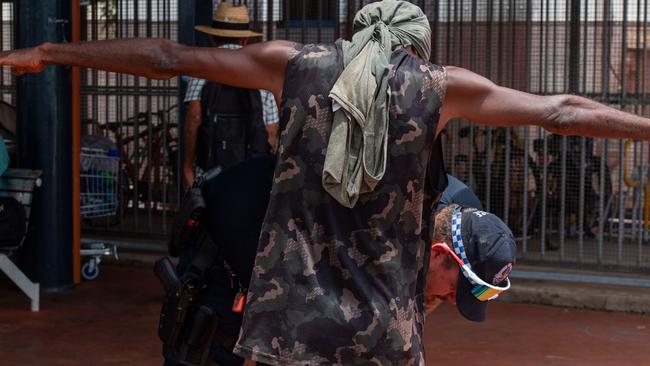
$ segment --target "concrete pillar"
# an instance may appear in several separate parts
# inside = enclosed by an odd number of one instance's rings
[[[43,73],[23,76],[17,79],[18,126],[17,130],[20,167],[43,170],[43,185],[38,191],[31,209],[30,223],[31,233],[20,255],[21,267],[33,281],[39,282],[43,292],[59,292],[73,287],[72,249],[71,166],[71,73],[67,67],[49,66]],[[17,48],[31,47],[46,42],[63,42],[70,39],[70,0],[22,0],[17,3],[18,11]]]

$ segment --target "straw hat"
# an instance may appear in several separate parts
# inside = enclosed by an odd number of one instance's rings
[[[214,8],[212,26],[207,26],[201,25],[195,26],[195,30],[208,34],[223,37],[242,38],[263,36],[261,33],[254,32],[249,29],[250,20],[247,6],[243,4],[236,6],[226,1],[224,1]]]

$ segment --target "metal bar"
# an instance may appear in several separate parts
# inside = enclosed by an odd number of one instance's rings
[[[92,8],[92,12],[91,16],[93,20],[91,24],[91,40],[99,40],[98,31],[98,22],[96,21],[98,18],[98,4],[97,0],[94,0]],[[97,131],[97,127],[96,125],[99,118],[99,104],[98,102],[99,98],[95,97],[92,100],[93,114],[92,121],[92,129],[91,133],[96,135]],[[91,69],[92,75],[92,85],[97,85],[99,77],[99,71],[95,69]]]
[[[547,186],[548,162],[547,163],[548,155],[548,140],[546,135],[543,131],[540,135],[543,137],[543,158],[542,191],[542,196],[541,229],[540,248],[541,258],[543,259],[545,255],[546,239],[546,212]]]
[[[621,54],[621,67],[620,71],[621,75],[621,85],[622,103],[619,107],[624,110],[626,103],[627,81],[626,62],[627,42],[628,0],[623,0],[623,14]],[[620,265],[622,260],[624,231],[625,205],[626,198],[623,191],[623,175],[619,173],[619,219],[618,236],[617,259],[617,264]],[[624,141],[619,139],[619,168],[622,173],[625,162],[624,160]]]
[[[645,231],[644,224],[640,224],[639,227],[637,250],[636,267],[642,267],[643,245],[646,239],[644,229]],[[645,189],[642,188],[646,186],[646,181],[647,169],[645,164],[641,164],[641,169],[640,186],[642,187],[639,191],[641,199],[639,200],[642,202],[646,202],[646,198],[645,196],[647,193]],[[644,223],[648,218],[644,216],[645,210],[645,204],[640,205],[640,212],[639,216]],[[645,143],[642,143],[640,147],[640,155],[643,161]],[[648,3],[645,0],[644,3]]]
[[[289,9],[290,4],[289,0],[284,0],[283,3],[283,10],[284,14],[283,21],[285,29],[285,35],[284,39],[288,40],[289,38],[290,40],[289,31],[290,14]]]
[[[346,33],[344,37],[349,40],[352,36],[352,29],[353,15],[355,11],[356,1],[357,0],[348,0],[348,5],[346,17]]]
[[[447,33],[446,31],[447,41],[446,48],[447,60],[446,64],[453,64],[458,65],[458,48],[461,47],[451,48],[452,44],[456,45],[459,43],[458,34],[458,26],[457,22],[458,16],[458,0],[447,1]],[[446,136],[445,147],[450,152],[449,156],[450,156],[448,168],[449,172],[453,175],[455,174],[455,135],[455,130],[457,123],[447,124],[446,130],[447,134]]]
[[[445,52],[446,60],[445,64],[452,64],[452,56],[453,54],[451,50],[452,38],[451,40],[452,35],[451,8],[451,2],[447,2],[447,16],[445,24],[446,26],[446,33],[445,31],[446,41],[445,45],[446,47]]]
[[[570,38],[568,43],[569,51],[569,93],[577,93],[579,90],[580,57],[580,0],[570,0]]]
[[[606,97],[607,93],[609,90],[609,47],[608,40],[610,35],[609,31],[610,27],[610,0],[604,0],[603,9],[602,56],[601,54],[602,72],[601,74],[603,86],[603,97]],[[604,196],[605,192],[605,165],[607,158],[608,143],[606,139],[603,144],[603,148],[601,156],[600,175],[599,220],[599,226],[597,263],[602,263],[603,259],[604,232],[605,218]]]
[[[300,32],[301,30],[301,43],[306,43],[306,6],[304,1],[302,1],[301,3],[300,1],[301,19],[301,27]]]
[[[498,84],[503,84],[504,80],[504,71],[503,73],[504,61],[503,62],[504,55],[503,45],[504,43],[504,14],[503,16],[504,9],[503,0],[498,0],[499,4],[497,28],[497,74],[496,79]]]
[[[608,146],[608,140],[603,141],[600,165],[599,200],[599,219],[598,238],[597,261],[598,264],[602,263],[603,257],[603,249],[605,217],[604,199],[605,189],[605,171],[606,153]]]
[[[4,7],[4,3],[0,2],[0,25],[1,29],[0,34],[0,51],[4,51],[5,50],[4,39],[4,31],[5,25],[4,18],[5,20]],[[5,77],[4,79],[5,72],[4,67],[0,72],[0,88],[1,86],[3,90],[5,86]],[[4,95],[0,93],[0,100],[4,100]]]
[[[477,71],[477,57],[476,53],[477,45],[477,0],[471,0],[471,16],[470,39],[470,69],[473,71]],[[474,160],[475,146],[474,142],[475,136],[475,125],[472,123],[469,124],[469,131],[468,174],[469,183],[475,190],[477,186],[474,175]]]
[[[566,232],[565,227],[566,229],[566,173],[567,175],[566,166],[566,158],[567,140],[566,136],[562,136],[562,171],[560,174],[560,224],[558,228],[558,231],[560,235],[560,261],[564,261],[564,237]]]
[[[267,10],[267,14],[266,25],[267,29],[266,40],[269,41],[274,39],[275,38],[273,33],[274,15],[274,10],[275,0],[267,0],[266,2]]]
[[[640,212],[641,208],[642,196],[639,194],[641,190],[628,186],[626,181],[626,185],[628,188],[632,188],[632,201],[631,218],[630,239],[633,240],[636,238],[637,230],[638,223],[642,220]],[[638,165],[638,145],[635,143],[633,143],[633,164],[632,162],[633,171],[637,171],[637,165],[640,169],[642,167]],[[635,114],[638,114],[638,104],[635,104],[634,108],[635,110]],[[627,154],[626,144],[624,146],[624,153]],[[624,161],[624,164],[627,164],[627,161]],[[624,169],[625,172],[625,166]]]
[[[634,104],[634,114],[639,115],[641,114],[641,109],[638,103],[638,96],[640,93],[639,85],[641,84],[639,76],[639,71],[641,60],[641,56],[639,53],[641,42],[639,38],[641,35],[641,5],[637,3],[636,6],[636,22],[635,26],[636,36],[635,42],[636,44],[634,66],[635,70],[634,85],[634,93],[637,99]],[[632,227],[632,239],[634,240],[636,234],[642,235],[642,231],[636,227],[642,228],[643,224],[643,186],[643,182],[639,188],[640,189],[633,189],[633,198],[634,202],[637,207],[632,209],[633,218],[632,223],[637,222],[640,224]],[[638,153],[637,145],[635,143],[634,148],[634,163],[639,165],[640,182],[643,178],[643,155],[636,154]],[[643,152],[643,144],[640,147]]]
[[[578,262],[582,263],[584,259],[584,232],[585,228],[584,224],[585,218],[585,201],[586,159],[586,137],[581,137],[580,142],[581,146],[580,150],[579,189],[579,197],[577,227],[578,235]],[[585,93],[587,88],[586,86],[587,80],[587,61],[588,55],[587,50],[588,38],[587,34],[588,30],[589,17],[589,0],[584,0],[584,20],[582,24],[585,36],[582,40],[582,86],[580,92]]]
[[[333,6],[334,6],[334,23],[335,21],[334,38],[338,40],[341,36],[341,6],[342,6],[340,2],[336,1]]]
[[[559,258],[560,262],[565,260],[565,249],[567,230],[567,205],[566,201],[567,177],[567,136],[562,136],[561,156],[560,197],[560,210],[558,230],[559,238]],[[565,6],[564,13],[564,23],[559,22],[560,17],[557,0],[555,4],[554,25],[557,27],[560,23],[562,27],[562,33],[558,32],[554,32],[554,51],[556,48],[556,41],[561,36],[560,44],[564,45],[564,58],[569,55],[579,52],[579,44],[571,45],[578,48],[573,53],[569,48],[570,42],[567,42],[567,19],[570,23],[574,21],[570,12],[571,8],[577,3],[578,9],[577,21],[579,21],[579,0],[572,0],[571,6]],[[569,88],[567,76],[571,77],[570,62],[563,61],[563,72],[562,85],[560,91],[558,83],[554,83],[554,92],[564,92]],[[554,64],[557,65],[557,54],[554,57]],[[554,70],[554,75],[559,74],[558,70]],[[579,35],[579,22],[578,27],[575,27]],[[574,30],[570,26],[570,32]]]
[[[509,35],[510,39],[510,48],[509,52],[510,56],[510,78],[510,87],[515,88],[515,84],[516,78],[515,73],[516,59],[515,54],[517,35],[518,35],[516,25],[516,0],[510,0],[509,5],[509,19],[511,30]]]
[[[529,133],[532,127],[526,127],[524,130],[524,175],[523,204],[522,227],[522,253],[526,255],[528,247],[528,235],[529,231],[528,224],[529,181],[529,157],[530,153],[529,142]],[[525,48],[525,69],[524,90],[531,93],[530,86],[532,55],[531,56],[532,44],[532,0],[526,0],[526,8],[525,31],[526,37]]]
[[[586,154],[586,140],[583,136],[580,140],[581,140],[580,158],[579,187],[579,197],[578,220],[577,224],[578,236],[578,262],[582,262],[584,257],[584,221],[585,199],[585,184]]]
[[[457,65],[463,65],[463,53],[464,49],[463,38],[463,21],[462,0],[454,0],[454,18],[456,26],[455,29],[456,36],[456,40],[455,45],[457,45],[456,49],[457,55]],[[452,163],[453,165],[453,158]]]
[[[647,34],[648,26],[648,0],[643,0],[643,61],[641,71],[642,69],[641,75],[645,75],[641,80],[641,86],[642,94],[644,101],[647,94],[647,87],[645,74],[646,76],[648,72],[648,55],[647,40],[648,32]],[[637,250],[637,267],[641,268],[643,261],[643,244],[647,238],[647,234],[645,224],[640,231]],[[645,168],[645,172],[642,167],[641,182],[641,187],[645,187],[647,183],[646,178],[648,172],[646,163],[641,166]],[[644,203],[646,201],[648,192],[644,189],[642,191]],[[641,144],[641,156],[645,157],[644,150],[646,143]],[[644,220],[647,220],[648,218],[644,216]],[[644,209],[644,215],[645,213],[645,207]]]
[[[433,23],[432,27],[434,35],[433,36],[432,62],[439,63],[441,59],[439,52],[440,52],[440,24],[439,26],[440,20],[440,1],[433,1]]]
[[[321,43],[322,41],[322,31],[323,23],[322,25],[323,15],[323,5],[322,0],[317,0],[317,43]]]
[[[80,213],[80,158],[81,114],[80,77],[80,67],[72,67],[71,99],[72,103],[71,109],[72,139],[71,137],[72,153],[72,234],[73,282],[78,285],[81,281],[81,275],[80,270],[81,266],[80,251],[81,230]],[[71,0],[71,12],[72,42],[80,42],[80,4],[79,0]],[[0,8],[4,5],[0,3]],[[0,12],[0,20],[2,16]]]
[[[128,189],[124,190],[126,177],[122,166],[124,162],[120,161],[120,167],[118,173],[118,189],[117,193],[118,197],[119,217],[119,231],[125,231],[125,217],[126,207],[128,204]],[[125,27],[125,14],[128,10],[123,1],[118,1],[118,38],[123,38],[125,34],[128,36],[128,23]],[[125,97],[117,95],[117,110],[116,121],[120,121],[118,127],[118,131],[122,130],[121,120],[124,121],[125,107],[128,109],[128,100],[124,104]],[[115,135],[117,147],[121,157],[124,152],[121,132]],[[124,74],[120,73],[117,82],[117,89],[121,88],[126,82],[127,78]]]
[[[491,167],[492,163],[491,159],[492,143],[492,128],[487,126],[486,148],[485,146],[486,157],[485,162],[486,166],[485,170],[486,172],[484,185],[485,184],[485,207],[487,211],[491,211]],[[486,33],[487,38],[486,45],[486,72],[485,74],[488,79],[492,79],[492,44],[493,0],[487,0],[487,2]]]
[[[597,15],[594,18],[592,30],[591,35],[592,33],[592,64],[593,62],[592,69],[592,87],[591,89],[592,93],[596,93],[597,72],[595,71],[598,69],[597,64],[597,54],[596,56],[597,49],[596,42],[598,30],[597,27],[598,22],[597,21]],[[594,8],[598,10],[598,0],[594,0]],[[601,67],[605,67],[602,64]]]
[[[162,151],[162,161],[160,162],[162,173],[161,172],[162,192],[162,205],[160,208],[162,219],[162,231],[167,233],[167,217],[166,212],[168,209],[168,187],[172,182],[170,175],[174,176],[170,171],[170,164],[171,158],[168,138],[168,117],[167,112],[169,105],[169,98],[166,98],[159,95],[160,104],[156,107],[160,109],[160,105],[162,105],[162,121],[158,121],[162,123],[162,129],[161,134],[162,142],[160,148]],[[170,28],[168,22],[168,18],[166,11],[162,16],[166,26],[162,28],[166,38],[169,38],[167,31]],[[255,28],[257,31],[257,5],[256,3],[254,9],[255,21]],[[169,87],[169,80],[162,81],[165,87]],[[169,0],[162,0],[165,6]],[[164,10],[168,7],[164,6]]]
[[[254,0],[253,3],[253,25],[255,30],[257,31],[261,29],[260,27],[259,14],[259,2],[258,0]],[[165,17],[166,21],[167,20],[171,19],[169,17]]]
[[[616,262],[619,266],[622,260],[622,256],[624,233],[625,209],[624,207],[626,199],[623,189],[624,189],[623,183],[623,175],[624,174],[619,174],[619,179],[618,186],[619,194],[618,233],[618,241]],[[623,167],[626,162],[624,159],[624,147],[623,140],[619,140],[619,168],[622,173],[623,171]]]
[[[0,271],[6,274],[9,278],[31,301],[31,312],[38,312],[40,309],[40,284],[32,282],[6,255],[0,253]]]
[[[510,198],[511,162],[512,128],[506,128],[501,131],[505,134],[505,148],[503,160],[504,160],[504,176],[503,188],[504,196],[502,201],[503,203],[503,221],[509,225]],[[504,38],[505,24],[503,10],[500,11],[499,44],[499,54],[503,55],[506,49],[506,41]],[[511,71],[514,66],[514,49],[512,46],[512,40],[514,40],[514,34],[510,33],[511,40],[509,52],[510,54]],[[504,80],[508,80],[505,74],[503,62],[504,55],[501,60],[500,64],[501,84],[505,84]],[[513,9],[512,0],[508,0],[510,5],[508,21],[512,22],[512,13]],[[512,87],[514,82],[512,73],[508,84]],[[501,9],[505,8],[504,3],[501,3]]]
[[[134,166],[132,174],[133,194],[133,204],[134,224],[137,229],[139,226],[139,189],[140,155],[140,146],[139,139],[135,138],[133,145],[133,158]],[[134,122],[134,133],[138,136],[140,131],[139,120],[137,116],[140,110],[140,97],[135,97],[133,108],[135,118]],[[134,36],[138,38],[140,33],[139,20],[139,1],[134,1]],[[134,85],[137,91],[139,90],[140,84],[140,77],[134,77]]]
[[[148,232],[152,232],[153,226],[153,216],[152,207],[153,195],[152,188],[153,184],[152,179],[153,159],[152,138],[153,140],[152,129],[152,97],[149,91],[152,85],[152,79],[146,79],[147,94],[146,98],[147,102],[147,158],[147,163],[145,167],[147,188],[147,201],[145,205],[147,212],[147,220]],[[148,0],[146,8],[146,19],[145,24],[147,37],[151,37],[153,32],[152,13],[152,2]]]
[[[557,23],[556,19],[557,5],[557,0],[553,0],[553,11],[550,15],[552,16],[551,25],[547,28],[551,33],[552,46],[550,46],[551,54],[551,64],[550,71],[552,79],[550,92],[555,94],[557,83],[557,72],[555,72],[556,66],[555,62],[557,57]]]

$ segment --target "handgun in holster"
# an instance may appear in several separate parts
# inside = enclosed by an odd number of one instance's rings
[[[220,248],[210,237],[201,221],[206,207],[202,192],[203,181],[219,173],[218,170],[199,177],[191,188],[186,192],[175,220],[169,244],[170,254],[177,255],[180,250],[193,246],[196,252],[186,272],[179,277],[171,260],[167,256],[155,263],[154,271],[166,290],[165,300],[161,311],[159,327],[159,336],[163,343],[163,351],[165,358],[187,366],[202,366],[207,364],[213,340],[217,331],[219,318],[209,306],[197,304],[197,299],[203,290],[207,269],[219,260],[230,269],[220,255]]]
[[[164,286],[166,292],[164,301],[160,316],[159,329],[159,336],[163,343],[169,346],[176,346],[186,321],[187,316],[190,311],[202,285],[200,279],[195,275],[189,272],[179,278],[177,276],[171,260],[166,257],[155,263],[154,272]]]
[[[188,271],[179,278],[170,259],[166,257],[157,262],[154,268],[154,272],[164,286],[166,293],[160,316],[159,329],[159,336],[163,343],[165,357],[180,364],[188,366],[202,366],[207,364],[214,335],[218,325],[218,318],[212,309],[207,306],[197,306],[196,299],[203,286],[203,282],[194,271]]]

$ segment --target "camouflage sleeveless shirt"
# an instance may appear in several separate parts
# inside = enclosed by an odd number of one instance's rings
[[[388,156],[386,174],[373,192],[363,195],[353,209],[342,207],[322,188],[321,177],[332,120],[332,103],[327,94],[343,69],[340,44],[303,46],[287,66],[281,108],[281,138],[270,202],[263,225],[239,341],[234,351],[241,356],[272,365],[425,365],[422,341],[423,315],[418,304],[421,288],[418,284],[418,274],[422,272],[427,225],[422,223],[423,214],[431,209],[425,190],[427,168],[446,85],[446,74],[443,68],[416,58],[403,49],[396,50],[391,57]]]

